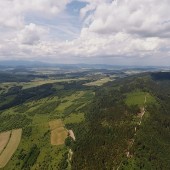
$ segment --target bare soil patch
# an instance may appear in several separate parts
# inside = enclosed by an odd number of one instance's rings
[[[75,141],[76,139],[73,131],[71,130],[68,131],[70,137]]]

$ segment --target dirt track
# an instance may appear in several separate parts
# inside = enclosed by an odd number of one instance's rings
[[[140,126],[142,122],[142,119],[145,113],[145,105],[147,101],[147,97],[146,95],[144,101],[144,105],[141,109],[141,111],[138,115],[138,116],[140,119],[138,125]],[[129,151],[130,149],[133,145],[135,140],[133,139],[132,138],[132,142],[129,143],[128,150],[126,153],[126,156],[129,158],[131,156]],[[135,126],[135,131],[134,136],[136,136],[137,128],[137,126]]]

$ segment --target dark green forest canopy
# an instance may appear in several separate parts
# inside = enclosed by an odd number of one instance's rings
[[[109,170],[114,168],[125,169],[170,169],[170,111],[169,113],[170,105],[170,81],[167,75],[169,73],[156,73],[152,74],[147,73],[119,80],[113,83],[109,83],[97,91],[93,102],[92,102],[86,115],[86,123],[74,128],[77,130],[78,141],[73,146],[74,153],[72,163],[72,170],[83,169],[104,169]],[[135,125],[135,119],[139,110],[139,106],[130,106],[126,105],[125,99],[129,93],[133,93],[136,91],[140,91],[149,95],[152,96],[152,102],[146,102],[146,112],[143,118],[141,126],[137,126],[136,136],[134,131]],[[133,141],[134,139],[134,143],[130,149],[130,155],[129,159],[126,154],[129,146],[129,141]],[[160,81],[155,80],[155,77],[160,77],[162,74],[164,78],[158,78]]]

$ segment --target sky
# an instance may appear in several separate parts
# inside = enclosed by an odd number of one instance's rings
[[[65,64],[80,63],[103,64],[130,65],[170,65],[170,0],[0,0],[0,61],[5,60],[21,60],[42,61],[52,63],[61,63]]]

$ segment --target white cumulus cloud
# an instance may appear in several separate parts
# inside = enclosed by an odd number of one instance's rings
[[[0,43],[0,59],[9,58],[19,58],[45,60],[45,59],[57,61],[61,58],[61,62],[65,62],[68,59],[77,58],[80,62],[80,59],[93,58],[97,61],[99,57],[105,59],[109,57],[117,57],[124,58],[126,60],[134,58],[143,58],[152,63],[154,56],[157,61],[160,61],[163,57],[166,63],[170,62],[170,12],[169,8],[170,4],[169,0],[104,0],[64,0],[60,1],[56,0],[1,0],[0,3],[1,12],[0,23],[0,34],[1,38]],[[68,24],[65,21],[65,25],[72,25],[72,26],[78,22],[76,17],[71,17],[64,16],[67,12],[67,5],[72,2],[85,2],[85,5],[79,9],[79,12],[81,23],[79,30],[80,34],[74,38],[68,41],[66,35],[64,40],[59,40],[57,36],[61,37],[62,32],[68,32],[74,30],[73,28],[67,28],[60,25],[62,21],[58,22],[58,15],[62,15],[63,18],[67,18]],[[34,18],[38,18],[37,23],[34,23]],[[55,28],[61,32],[54,32]],[[74,11],[73,7],[69,11]],[[53,32],[49,29],[53,27]]]
[[[0,21],[0,26],[13,27],[17,28],[24,25],[24,18],[26,14],[30,14],[39,15],[43,18],[44,17],[48,17],[46,16],[50,15],[50,17],[55,16],[65,9],[66,5],[71,1],[69,0],[64,0],[60,1],[56,0],[1,0],[0,3],[0,16],[1,14]]]
[[[44,34],[48,33],[46,32],[48,31],[43,28],[32,23],[28,24],[30,25],[25,25],[24,29],[21,30],[18,34],[17,42],[18,41],[19,41],[24,44],[27,44],[32,45],[38,42],[39,42],[40,38],[41,40],[44,35]]]
[[[96,32],[106,34],[111,34],[119,32],[122,32],[131,34],[135,34],[140,36],[149,37],[169,37],[170,35],[170,12],[169,8],[170,4],[170,1],[166,0],[137,0],[139,1],[131,0],[119,0],[117,1],[113,1],[110,3],[98,4],[94,13],[91,13],[93,19],[90,24],[89,26],[90,30]]]

